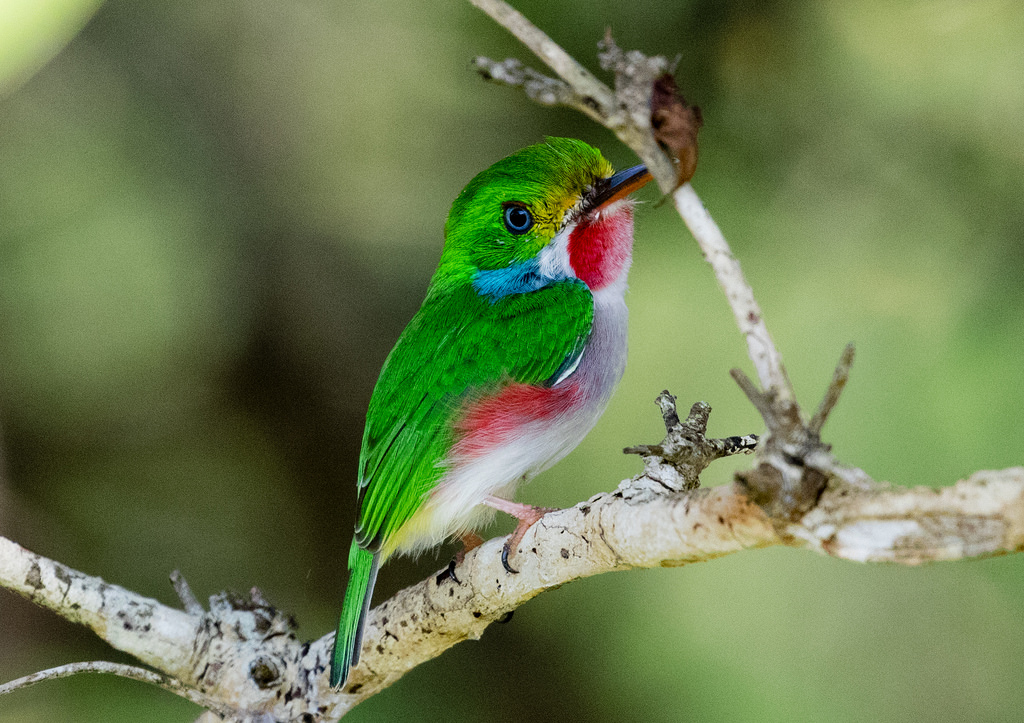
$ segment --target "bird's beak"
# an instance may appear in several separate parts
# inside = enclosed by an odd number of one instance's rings
[[[647,184],[653,178],[644,165],[638,165],[618,172],[601,182],[587,204],[590,210],[595,210],[608,205],[627,196]]]

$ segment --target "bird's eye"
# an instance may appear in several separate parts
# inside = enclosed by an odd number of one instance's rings
[[[517,235],[525,233],[533,226],[534,220],[532,214],[524,207],[517,205],[507,205],[504,211],[504,223],[509,232]]]

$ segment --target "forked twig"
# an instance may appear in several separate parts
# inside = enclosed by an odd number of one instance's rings
[[[665,389],[655,400],[661,410],[666,429],[666,438],[658,445],[641,445],[625,448],[623,453],[641,455],[645,464],[645,475],[672,490],[695,489],[700,486],[698,475],[715,460],[736,454],[753,452],[759,441],[755,434],[722,438],[706,438],[706,433],[711,407],[703,401],[693,404],[686,419],[680,421],[676,406],[676,398]],[[667,482],[664,466],[667,462],[681,478],[681,484]]]

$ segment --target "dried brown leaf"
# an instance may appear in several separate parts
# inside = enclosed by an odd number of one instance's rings
[[[697,135],[703,124],[702,114],[699,107],[689,105],[679,91],[673,74],[665,73],[655,80],[652,90],[651,101],[651,123],[655,138],[664,149],[678,161],[677,187],[689,181],[694,174],[697,166],[698,150]]]

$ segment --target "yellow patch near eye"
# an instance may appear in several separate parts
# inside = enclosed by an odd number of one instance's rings
[[[578,203],[579,195],[567,195],[559,198],[545,201],[535,209],[535,223],[539,232],[549,239],[554,237],[563,224],[566,214]]]

